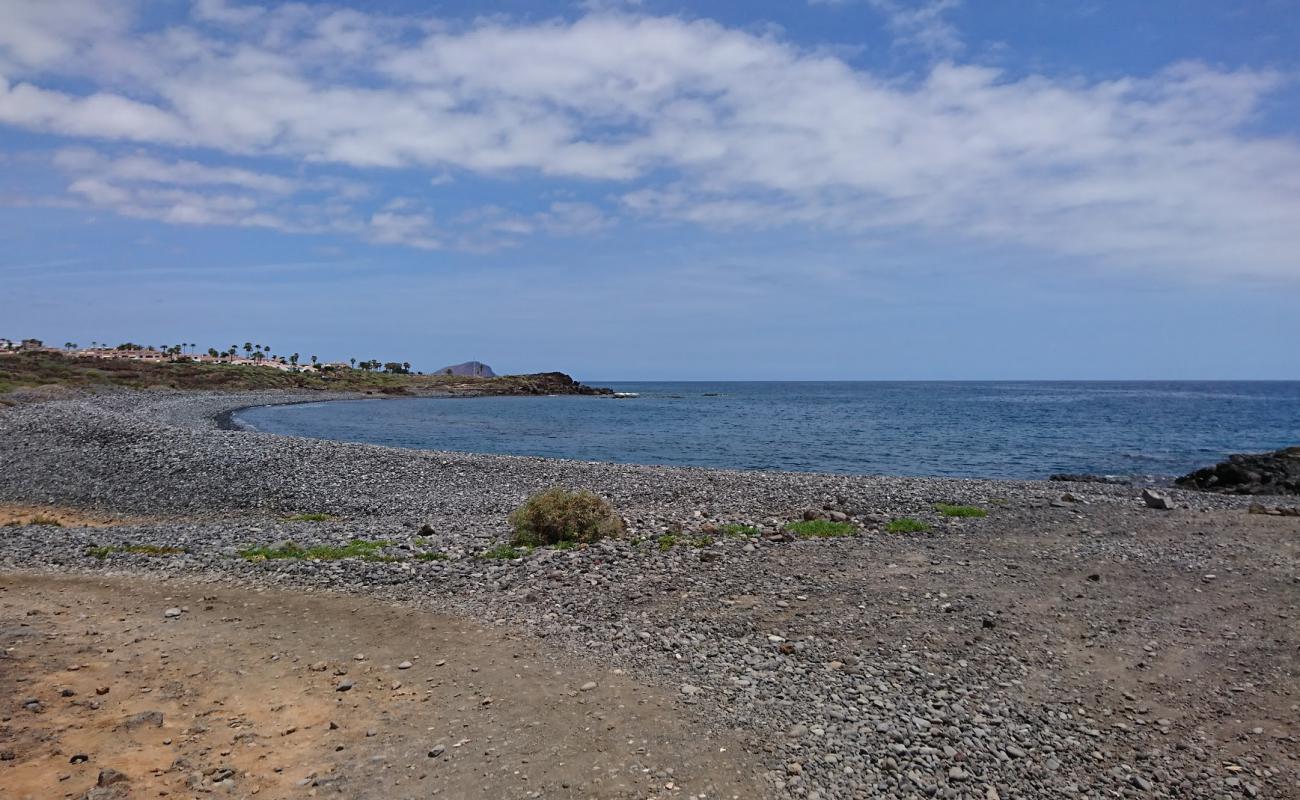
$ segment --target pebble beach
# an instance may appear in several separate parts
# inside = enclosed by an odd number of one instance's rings
[[[749,790],[774,798],[1300,797],[1300,519],[1246,513],[1250,503],[1295,504],[1295,498],[1244,498],[1170,490],[1171,510],[1149,508],[1136,488],[1118,485],[800,474],[655,467],[387,448],[230,430],[229,411],[252,405],[330,400],[318,393],[115,392],[0,409],[0,506],[79,510],[99,516],[85,525],[24,524],[1,528],[0,568],[14,575],[59,574],[198,583],[242,590],[328,591],[448,614],[544,643],[556,656],[615,668],[668,694],[684,724],[738,741]],[[483,557],[509,538],[507,515],[530,495],[551,486],[594,490],[626,519],[628,536],[570,550],[540,548],[511,558]],[[248,555],[258,548],[343,546],[358,540],[377,544],[365,559],[260,559]],[[685,769],[627,796],[713,797]],[[851,522],[851,536],[801,539],[785,526],[808,516]],[[602,796],[556,785],[520,787],[519,797]],[[945,517],[940,503],[978,507],[985,517]],[[892,533],[890,523],[906,516],[925,530]],[[660,751],[645,768],[655,774],[674,758]]]

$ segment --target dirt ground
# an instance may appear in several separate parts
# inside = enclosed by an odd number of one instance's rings
[[[642,797],[750,798],[761,794],[747,755],[728,732],[701,731],[684,718],[670,696],[596,664],[577,665],[546,650],[539,640],[522,640],[460,620],[354,598],[320,593],[241,592],[205,586],[6,573],[0,583],[0,797],[19,799],[232,796],[386,798]]]
[[[142,519],[79,510],[64,507],[16,505],[0,504],[0,526],[56,523],[62,527],[98,527],[136,523],[144,521]]]

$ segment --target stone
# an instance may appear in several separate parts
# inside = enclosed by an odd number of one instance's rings
[[[165,618],[175,618],[181,616],[183,612],[181,608],[177,607],[173,607],[165,610],[163,614]]]
[[[593,681],[589,681],[580,686],[580,691],[586,692],[591,691],[597,688],[597,683]]]
[[[436,758],[441,756],[446,750],[446,745],[440,744],[435,746],[428,751],[428,758]]]
[[[350,691],[354,686],[354,682],[350,679],[344,679],[337,684],[334,691],[343,692]]]
[[[96,785],[102,788],[129,781],[128,776],[121,772],[110,768],[100,769],[97,780]]]
[[[401,670],[405,670],[409,669],[414,666],[412,662],[408,660],[404,660],[397,665],[397,669]]]
[[[1149,508],[1161,510],[1172,510],[1175,506],[1169,496],[1163,493],[1155,491],[1151,489],[1144,489],[1141,496],[1144,502]]]

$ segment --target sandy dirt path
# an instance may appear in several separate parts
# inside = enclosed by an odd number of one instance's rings
[[[325,593],[244,592],[201,585],[6,573],[0,582],[0,795],[6,798],[284,797],[339,796],[354,798],[641,798],[645,797],[752,798],[764,793],[753,777],[757,772],[731,732],[706,731],[685,718],[671,691],[649,687],[596,663],[580,665],[547,649],[545,643],[448,617]]]

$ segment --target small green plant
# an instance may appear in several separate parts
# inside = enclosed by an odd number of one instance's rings
[[[760,536],[760,530],[756,527],[751,525],[736,523],[730,523],[720,526],[719,533],[725,537],[736,538],[750,538]]]
[[[449,560],[450,557],[447,554],[439,552],[422,552],[414,555],[413,558],[420,561],[440,561]]]
[[[512,512],[509,519],[513,529],[511,544],[521,546],[553,545],[561,541],[588,543],[623,534],[626,530],[623,521],[602,498],[588,491],[572,492],[556,487],[532,496],[519,508]]]
[[[480,558],[492,560],[512,560],[521,558],[528,554],[531,548],[523,547],[518,548],[507,543],[503,543],[487,550],[480,554]]]
[[[184,548],[144,544],[133,545],[129,544],[118,546],[95,546],[87,549],[86,554],[96,558],[103,559],[115,553],[124,553],[154,556],[166,556],[179,554],[187,552]]]
[[[789,523],[786,529],[802,538],[829,538],[851,536],[857,530],[853,524],[848,522],[836,522],[827,520],[818,519],[814,520],[805,520]]]
[[[557,550],[573,550],[577,545],[577,543],[571,540],[562,540],[553,544],[552,549]]]
[[[945,516],[952,517],[958,517],[979,518],[986,517],[988,513],[984,509],[972,506],[943,504],[941,503],[935,506],[936,510]]]
[[[915,533],[928,531],[930,526],[921,521],[907,517],[901,517],[893,520],[887,525],[886,530],[892,533]]]
[[[672,533],[668,533],[660,536],[657,541],[658,546],[661,551],[666,551],[677,545],[680,541],[679,535]]]
[[[383,555],[381,551],[386,543],[382,542],[354,539],[346,545],[339,546],[327,545],[305,548],[291,542],[275,547],[261,546],[244,549],[240,554],[244,558],[255,561],[288,559],[337,560],[352,558],[370,561],[385,562],[397,561],[397,558]]]
[[[713,539],[705,535],[697,536],[690,540],[690,546],[697,548],[703,548],[711,546],[713,543]]]
[[[317,512],[315,513],[306,513],[294,515],[286,518],[287,521],[308,522],[320,522],[332,520],[334,518],[331,514]]]

